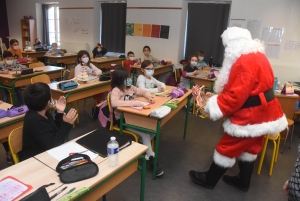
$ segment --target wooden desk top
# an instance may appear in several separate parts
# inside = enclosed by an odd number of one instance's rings
[[[107,58],[92,58],[91,61],[93,63],[104,63],[114,61],[125,60],[125,58],[111,57]]]
[[[149,116],[151,112],[161,106],[168,101],[171,100],[171,97],[159,96],[155,96],[153,93],[154,100],[155,98],[155,102],[154,104],[150,104],[151,108],[149,109],[143,109],[141,110],[135,109],[131,107],[118,107],[117,109],[121,111],[130,113],[137,114],[143,116]],[[186,97],[192,93],[192,92],[190,89],[189,91],[182,96],[182,97],[174,99],[175,100],[179,100],[179,102],[180,102],[186,98]],[[139,97],[135,100],[139,100],[147,102],[147,99],[144,97]],[[167,86],[168,93],[170,93],[171,92],[173,88],[175,88],[177,87]]]
[[[297,94],[291,95],[287,95],[279,93],[275,91],[275,93],[274,93],[277,98],[281,98],[292,99],[298,99],[299,97],[299,95]]]
[[[93,81],[89,81],[85,84],[80,84],[77,88],[69,90],[64,91],[60,89],[57,87],[58,83],[52,83],[48,84],[51,90],[66,94],[71,92],[75,91],[89,87],[102,84],[110,84],[110,80],[108,81],[103,81],[95,80],[91,80]]]
[[[45,66],[41,67],[36,67],[35,66],[34,71],[37,70],[44,70],[40,72],[35,72],[31,74],[23,75],[21,77],[31,77],[41,74],[48,74],[46,73],[55,71],[64,70],[64,68],[55,66]],[[10,74],[0,74],[0,78],[13,79],[11,80],[15,79],[20,78],[20,77],[16,77],[9,73]]]
[[[10,176],[14,177],[24,183],[27,184],[31,185],[33,188],[27,194],[22,196],[23,197],[33,192],[43,185],[51,183],[54,178],[58,178],[58,173],[57,173],[37,160],[33,158],[29,158],[29,159],[9,167],[5,169],[0,171],[0,180],[4,178],[5,177]],[[58,182],[55,182],[55,184],[46,188],[48,192],[60,186],[62,184]],[[18,200],[20,199],[19,197]]]
[[[160,65],[160,64],[156,67],[154,67],[154,71],[157,69],[161,68],[170,67],[172,66],[172,68],[174,64]],[[132,66],[132,68],[140,69],[141,67],[141,65],[136,65],[138,66]]]
[[[22,54],[30,54],[28,55],[32,54],[36,54],[45,53],[47,52],[47,50],[43,51],[38,51],[32,50],[34,51],[22,51]]]
[[[216,79],[217,78],[209,79],[206,77],[209,75],[210,71],[208,70],[199,70],[199,75],[207,76],[204,78],[198,77],[197,75],[189,76],[190,78],[195,79],[207,80],[211,81],[215,81]]]
[[[71,55],[63,55],[65,56],[57,55],[58,56],[45,55],[45,57],[52,58],[64,58],[77,56],[78,55],[74,53]]]
[[[5,117],[0,119],[0,128],[1,126],[1,125],[21,118],[24,118],[25,114],[24,114],[22,115],[21,115],[13,117]],[[7,109],[12,107],[12,105],[4,102],[3,101],[1,105],[0,103],[0,109],[7,110]]]

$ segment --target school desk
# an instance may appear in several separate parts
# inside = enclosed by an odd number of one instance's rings
[[[3,88],[11,91],[13,95],[13,103],[16,103],[15,91],[15,87],[19,87],[31,84],[31,78],[38,75],[42,74],[46,74],[51,78],[49,79],[59,78],[62,76],[62,72],[64,69],[64,68],[53,66],[46,66],[42,67],[36,67],[34,68],[35,72],[31,74],[23,75],[20,77],[16,77],[11,74],[0,74],[0,79],[2,83],[2,85],[0,85],[0,88]]]
[[[166,65],[159,65],[156,67],[154,67],[154,72],[153,76],[157,76],[165,73],[172,72],[173,72],[173,64],[168,64]],[[133,83],[135,83],[134,80],[135,76],[138,75],[143,74],[141,70],[141,67],[139,66],[133,66],[131,67],[135,70],[133,70]]]
[[[57,67],[58,63],[68,64],[69,63],[75,63],[76,65],[77,61],[77,54],[71,54],[73,55],[62,56],[58,55],[60,56],[46,56],[46,55],[44,56],[48,59],[48,63],[52,65],[56,65]]]
[[[122,61],[126,60],[123,58],[113,57],[109,57],[107,58],[93,58],[91,59],[91,63],[92,63],[97,67],[103,71],[105,72],[108,68],[109,70],[111,66],[111,64],[122,65]]]
[[[32,52],[23,51],[22,54],[23,57],[28,57],[26,56],[33,58],[38,58],[45,57],[45,53],[48,51],[30,51]]]
[[[95,80],[93,81],[89,81],[85,84],[80,84],[77,88],[69,90],[63,91],[57,87],[57,83],[53,83],[49,84],[52,94],[52,98],[56,100],[58,100],[60,96],[65,96],[67,103],[69,103],[96,95],[111,90],[110,81],[101,81]]]
[[[5,117],[0,119],[0,143],[6,142],[11,131],[18,127],[23,126],[23,122],[25,114],[14,117]],[[0,105],[0,109],[7,110],[7,109],[12,107],[12,105],[4,102],[3,101]]]
[[[152,107],[149,109],[138,110],[130,107],[118,107],[117,109],[121,111],[120,122],[120,133],[122,134],[124,127],[128,127],[143,131],[148,133],[152,133],[156,135],[155,148],[154,166],[152,179],[156,179],[156,172],[158,157],[159,156],[158,151],[159,144],[160,138],[160,131],[161,127],[186,105],[187,105],[185,120],[183,137],[185,140],[186,134],[186,130],[188,122],[188,117],[190,106],[190,100],[192,91],[190,90],[182,96],[176,100],[180,100],[179,101],[177,109],[171,111],[168,115],[161,119],[156,118],[154,117],[150,117],[150,113],[157,108],[158,108],[171,99],[171,97],[166,97],[166,95],[156,96],[154,94],[155,103],[150,105]],[[171,92],[174,87],[168,86],[167,87],[168,92]],[[143,97],[137,98],[143,101],[148,101]],[[126,122],[124,124],[124,117]]]
[[[206,76],[206,78],[202,78],[197,76],[188,76],[191,78],[190,81],[190,88],[195,85],[199,85],[201,87],[203,85],[205,85],[205,89],[206,88],[210,89],[211,92],[213,92],[213,89],[214,83],[216,79],[217,78],[209,79],[207,77],[210,72],[210,71],[203,70],[199,70],[199,75]]]
[[[293,120],[295,110],[297,101],[298,101],[299,97],[297,94],[293,95],[286,95],[278,93],[275,93],[275,96],[278,100],[281,106],[281,107],[287,118]]]

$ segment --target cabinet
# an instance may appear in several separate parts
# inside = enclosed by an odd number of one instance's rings
[[[22,41],[20,45],[23,51],[26,47],[27,46],[33,46],[37,37],[36,24],[34,19],[22,19],[20,20],[21,24],[21,31]]]

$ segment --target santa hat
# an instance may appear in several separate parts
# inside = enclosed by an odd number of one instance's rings
[[[227,46],[228,42],[229,42],[236,39],[240,39],[242,38],[248,40],[252,40],[251,33],[246,29],[241,28],[237,27],[230,27],[226,29],[221,36],[223,43],[224,46]]]

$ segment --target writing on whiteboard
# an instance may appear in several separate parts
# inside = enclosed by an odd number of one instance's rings
[[[86,28],[75,28],[73,32],[75,35],[88,35],[88,29]]]
[[[81,24],[81,19],[77,17],[66,17],[65,22],[67,24],[73,25],[77,25]]]

